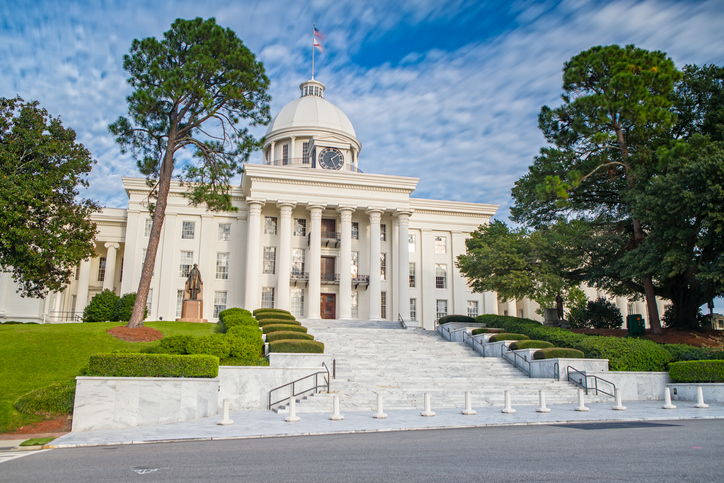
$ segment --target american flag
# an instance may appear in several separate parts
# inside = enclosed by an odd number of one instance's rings
[[[314,36],[320,40],[324,41],[326,38],[326,36],[314,27],[313,26]]]

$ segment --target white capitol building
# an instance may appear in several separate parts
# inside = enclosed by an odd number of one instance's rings
[[[215,322],[219,311],[229,307],[275,307],[289,310],[299,318],[404,320],[407,325],[433,329],[435,319],[448,314],[478,315],[485,313],[513,314],[542,320],[535,312],[537,304],[528,300],[499,302],[495,293],[473,294],[454,263],[458,255],[465,253],[465,239],[495,214],[497,205],[412,198],[419,178],[364,173],[359,159],[362,146],[348,117],[325,97],[325,85],[313,79],[300,84],[301,96],[283,107],[267,129],[262,164],[246,164],[240,185],[232,188],[231,197],[237,212],[213,212],[189,205],[178,182],[172,185],[148,300],[149,320],[173,320],[181,316],[184,285],[189,269],[197,263],[203,279],[204,318]],[[137,291],[151,225],[147,204],[148,188],[143,178],[122,178],[129,200],[127,209],[106,208],[92,216],[98,227],[95,258],[82,261],[66,290],[48,295],[44,300],[19,298],[9,273],[0,276],[0,320],[54,322],[75,320],[94,295],[107,288],[120,295]],[[617,301],[624,314],[632,309],[626,300]],[[646,305],[637,301],[636,310]]]

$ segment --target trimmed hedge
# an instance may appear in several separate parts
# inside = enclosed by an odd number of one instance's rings
[[[114,315],[117,315],[116,308],[119,301],[120,297],[107,288],[101,292],[93,296],[88,305],[84,308],[82,318],[83,322],[97,322],[114,321]]]
[[[254,359],[250,359],[236,358],[231,357],[220,360],[220,366],[269,366],[269,360],[264,358]]]
[[[581,351],[576,349],[564,348],[553,347],[551,348],[546,348],[536,351],[533,355],[534,360],[548,359],[563,358],[584,358],[584,353]]]
[[[308,340],[290,340],[279,340],[269,343],[269,352],[282,353],[324,353],[324,344],[318,341]]]
[[[270,324],[272,325],[267,325],[263,327],[264,334],[268,334],[273,332],[286,331],[300,332],[307,333],[307,328],[302,326],[293,325],[287,324]]]
[[[673,382],[690,383],[715,383],[724,382],[724,360],[700,360],[696,361],[690,361],[678,362],[671,364],[669,375]]]
[[[249,315],[238,313],[236,314],[232,313],[220,319],[220,322],[222,326],[222,330],[225,332],[233,327],[240,326],[246,326],[257,327],[260,325],[256,319]]]
[[[511,343],[509,347],[510,350],[531,349],[537,349],[550,348],[554,346],[550,342],[534,340],[522,340]]]
[[[474,323],[475,319],[471,317],[464,315],[457,315],[453,314],[446,316],[442,317],[438,320],[438,324],[442,325],[447,323],[454,322],[459,322]]]
[[[516,333],[501,333],[491,337],[488,342],[495,342],[511,340],[516,340],[514,341],[523,340],[527,340],[530,338],[524,334]]]
[[[68,381],[54,384],[37,389],[27,393],[17,399],[13,405],[15,409],[22,413],[39,415],[68,414],[73,412],[76,385],[75,379]]]
[[[227,336],[232,336],[253,339],[257,339],[261,340],[263,333],[261,329],[257,327],[247,326],[235,326],[228,330],[226,333]]]
[[[504,333],[505,331],[504,329],[494,328],[477,328],[472,330],[472,335],[476,335],[484,333],[494,333],[498,334],[500,333]]]
[[[220,320],[227,316],[234,315],[244,315],[250,317],[252,316],[252,313],[248,310],[240,308],[235,307],[229,308],[222,311],[218,314]]]
[[[267,342],[271,343],[278,340],[289,340],[293,339],[306,340],[315,340],[313,335],[301,332],[285,331],[280,331],[278,332],[272,332],[267,335]]]
[[[157,354],[107,354],[99,353],[90,356],[88,375],[92,376],[113,377],[176,377],[199,378],[214,378],[218,376],[219,357],[207,355],[179,355]]]
[[[264,313],[259,313],[254,316],[260,322],[265,319],[289,320],[294,321],[297,319],[293,315],[289,314],[274,312],[262,312]]]
[[[252,315],[256,317],[257,314],[264,313],[278,313],[290,315],[292,314],[289,311],[281,309],[269,308],[262,308],[254,310]]]
[[[586,358],[603,359],[609,359],[609,368],[613,371],[666,371],[672,358],[671,354],[662,346],[654,342],[635,338],[623,338],[600,336],[591,336],[575,333],[559,328],[544,326],[532,320],[514,317],[488,314],[478,317],[476,321],[483,319],[489,327],[499,327],[511,332],[522,333],[535,340],[542,340],[550,342],[556,347],[577,349],[583,352]]]
[[[186,335],[176,335],[162,338],[153,352],[158,353],[179,355],[190,354],[189,345],[195,338],[194,336]]]
[[[189,354],[199,354],[217,356],[219,359],[229,357],[231,348],[229,338],[222,334],[213,334],[199,337],[194,337],[188,342],[187,349]]]
[[[262,319],[258,321],[259,327],[263,327],[267,325],[280,324],[294,325],[301,326],[301,322],[294,320],[281,319],[273,318],[268,318],[266,319]]]
[[[675,362],[684,361],[709,360],[720,360],[724,359],[724,351],[722,348],[700,347],[696,347],[683,344],[664,344],[663,348],[669,352]]]
[[[253,338],[249,338],[237,335],[227,335],[226,338],[229,345],[229,354],[223,358],[229,357],[243,359],[257,359],[262,357],[263,353],[263,347],[264,343],[261,337]]]

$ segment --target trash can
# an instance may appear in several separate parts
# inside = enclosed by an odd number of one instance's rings
[[[645,327],[642,315],[640,314],[629,314],[627,317],[627,324],[629,335],[632,337],[645,335]]]

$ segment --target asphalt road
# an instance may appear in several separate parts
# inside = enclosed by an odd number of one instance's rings
[[[423,482],[466,481],[526,482],[637,481],[724,481],[724,420],[690,420],[671,422],[593,423],[549,426],[531,426],[415,431],[367,434],[269,438],[265,439],[154,444],[51,450],[0,464],[0,482],[27,482],[50,481],[55,483],[160,481],[245,482],[316,482],[419,481]]]

